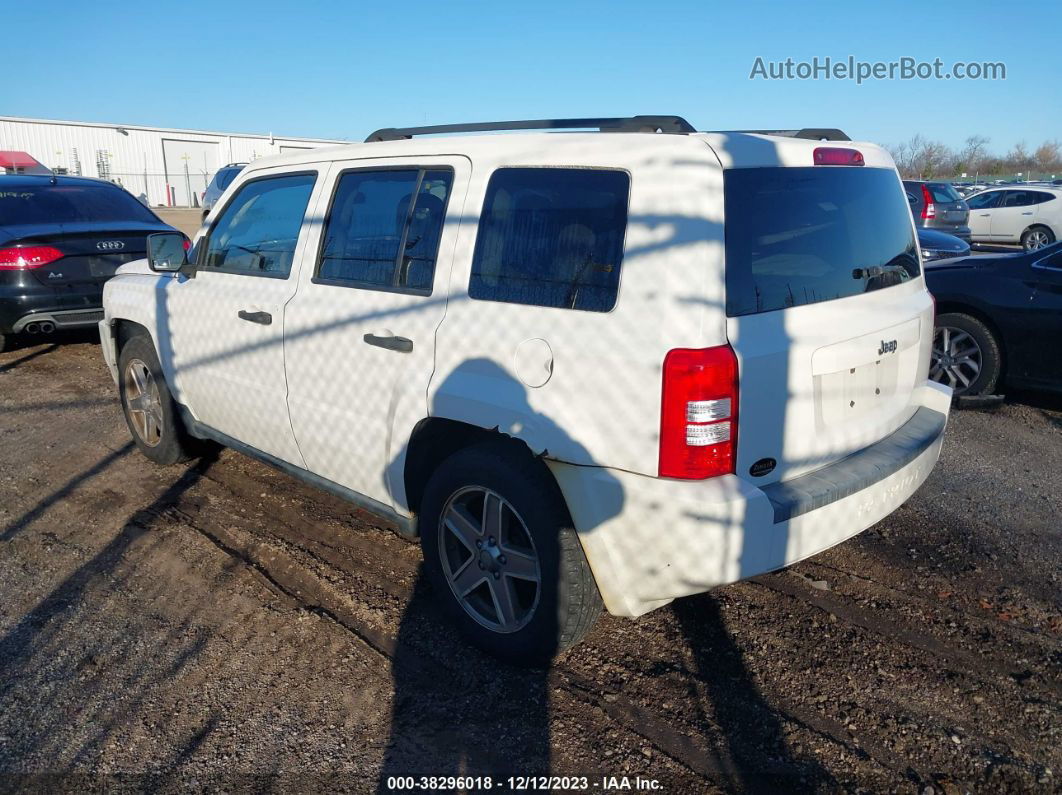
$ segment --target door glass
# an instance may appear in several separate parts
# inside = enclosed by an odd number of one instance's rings
[[[970,209],[986,209],[996,207],[1002,193],[1001,191],[992,191],[994,192],[983,193],[969,199],[967,203]]]
[[[1027,191],[1006,191],[1002,204],[1003,207],[1019,207],[1028,206],[1034,203],[1033,198],[1033,194]]]
[[[205,252],[199,264],[203,268],[239,273],[288,276],[316,174],[296,174],[254,180],[243,185],[210,231]]]
[[[404,169],[400,170],[350,171],[340,178],[327,221],[316,278],[323,281],[362,287],[395,289],[430,293],[447,200],[452,186],[453,172],[447,169]]]

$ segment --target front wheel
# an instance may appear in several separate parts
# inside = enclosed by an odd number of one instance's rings
[[[1026,252],[1035,251],[1054,243],[1054,236],[1052,232],[1044,227],[1034,227],[1025,231],[1021,237],[1021,243],[1023,248]]]
[[[969,315],[955,312],[941,314],[936,318],[930,372],[930,378],[953,388],[955,396],[966,396],[992,394],[998,383],[1002,367],[1002,357],[999,344],[991,330],[978,319]]]
[[[193,441],[187,436],[166,382],[152,341],[145,335],[137,335],[126,342],[119,355],[119,390],[125,419],[138,449],[150,460],[161,465],[170,465],[191,458]]]
[[[545,665],[564,649],[576,644],[590,629],[601,611],[600,595],[555,483],[539,461],[503,443],[487,443],[459,451],[445,461],[429,479],[422,502],[420,528],[427,575],[442,604],[464,637],[475,646],[495,656],[523,665]]]

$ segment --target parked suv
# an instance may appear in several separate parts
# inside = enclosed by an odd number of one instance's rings
[[[176,232],[125,190],[103,180],[64,176],[0,175],[0,352],[14,335],[47,335],[58,329],[94,328],[102,317],[103,284],[121,264],[144,257],[148,233]]]
[[[380,130],[362,144],[259,160],[243,171],[198,237],[188,259],[174,236],[153,236],[148,261],[127,264],[105,290],[104,348],[135,443],[148,458],[165,465],[189,456],[194,437],[229,445],[373,511],[422,542],[426,574],[441,603],[474,644],[510,659],[539,663],[585,635],[603,605],[616,615],[637,616],[675,599],[788,565],[840,542],[889,515],[922,484],[938,458],[951,390],[928,379],[933,319],[906,200],[892,159],[877,145],[852,143],[838,131],[699,133],[677,116]],[[559,127],[568,124],[601,132],[429,138],[426,133]]]
[[[970,242],[969,209],[966,203],[956,190],[949,183],[906,180],[902,183],[917,226],[934,229],[959,237],[966,242]]]
[[[1008,188],[987,190],[969,197],[971,234],[973,242],[1020,243],[1025,251],[1035,251],[1050,245],[1059,239],[1062,234],[1062,188],[1038,187],[1032,188]]]
[[[202,217],[205,222],[210,211],[226,189],[247,164],[243,163],[230,163],[218,170],[204,192],[202,200]]]

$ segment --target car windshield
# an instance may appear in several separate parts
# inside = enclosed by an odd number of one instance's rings
[[[6,187],[0,182],[0,226],[43,224],[61,224],[85,222],[125,222],[158,223],[158,219],[135,198],[122,189],[108,184],[69,184],[23,185]]]
[[[218,172],[216,179],[216,186],[219,191],[224,191],[232,182],[242,169],[238,168],[227,168]]]
[[[725,172],[725,227],[727,315],[734,316],[766,312],[856,295],[899,284],[919,276],[919,263],[908,206],[894,171],[885,169],[817,166],[802,168],[754,168],[730,169]]]

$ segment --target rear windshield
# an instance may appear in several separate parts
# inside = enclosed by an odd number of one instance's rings
[[[908,203],[893,170],[871,168],[820,166],[801,168],[762,168],[730,169],[725,172],[725,216],[727,311],[728,316],[748,315],[847,297],[899,284],[920,274]]]
[[[950,184],[944,183],[925,183],[935,203],[943,203],[960,201],[961,197]]]
[[[120,188],[105,184],[93,185],[37,185],[6,188],[0,182],[0,226],[9,226],[35,224],[60,224],[84,222],[116,222],[133,221],[158,224],[158,219],[135,198]]]

